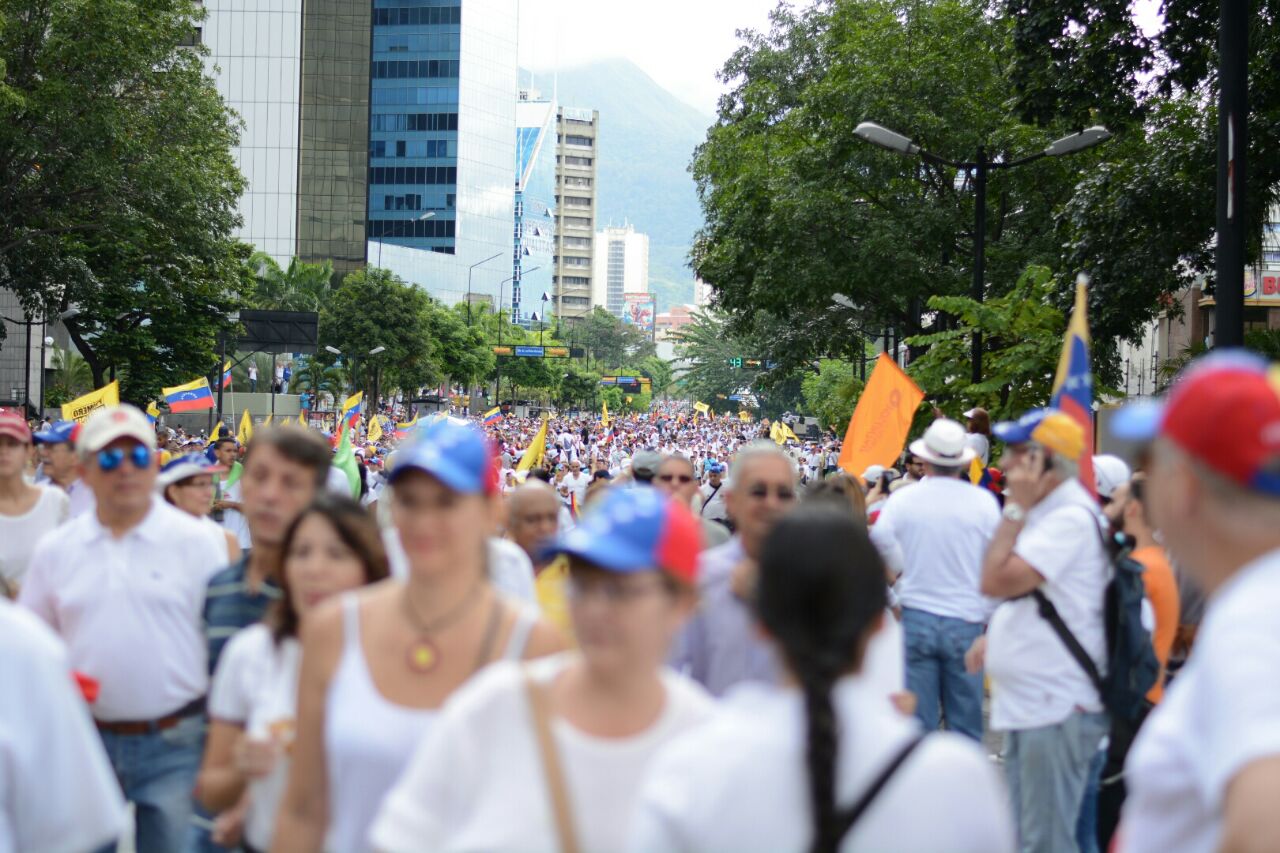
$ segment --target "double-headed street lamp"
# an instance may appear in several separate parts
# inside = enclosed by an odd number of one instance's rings
[[[504,251],[477,262],[469,267],[468,272],[467,304],[468,327],[472,322],[472,274],[475,268],[505,255]]]
[[[357,391],[356,382],[359,373],[359,361],[362,356],[358,353],[351,357],[352,371],[352,392]],[[372,357],[385,352],[386,346],[378,346],[368,351],[364,357]],[[337,348],[327,344],[324,349],[328,352],[340,358],[344,356],[343,352]],[[373,411],[377,412],[378,382],[375,378],[374,387],[374,394]]]
[[[975,189],[975,226],[973,278],[971,296],[977,303],[984,300],[986,208],[986,195],[988,175],[991,170],[1006,170],[1033,162],[1044,157],[1064,156],[1085,150],[1106,141],[1113,135],[1103,126],[1094,126],[1056,140],[1043,150],[1022,158],[1010,161],[992,161],[985,146],[980,146],[972,162],[956,161],[931,153],[907,137],[873,122],[862,122],[854,129],[854,135],[867,142],[905,156],[918,156],[927,162],[951,167],[973,173]],[[982,376],[982,338],[980,332],[974,332],[972,344],[972,382],[979,383]]]

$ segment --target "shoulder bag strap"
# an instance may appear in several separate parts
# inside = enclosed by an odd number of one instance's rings
[[[699,512],[699,516],[702,516],[705,511],[707,505],[713,500],[722,486],[716,486],[710,495],[706,496]]]
[[[572,809],[558,753],[551,729],[547,694],[545,688],[536,682],[526,666],[524,673],[524,680],[527,697],[533,717],[533,724],[544,772],[544,777],[551,801],[553,815],[562,853],[580,853],[573,822]]]
[[[873,803],[890,780],[926,737],[920,733],[909,740],[871,783],[855,803],[840,817],[839,838],[843,839]]]
[[[1103,681],[1096,664],[1065,623],[1053,602],[1046,596],[1040,587],[1030,593],[1037,603],[1039,614],[1050,626],[1085,672],[1101,697],[1105,695]],[[1105,558],[1110,561],[1110,553],[1105,536],[1096,517],[1090,512],[1091,521],[1098,536]]]

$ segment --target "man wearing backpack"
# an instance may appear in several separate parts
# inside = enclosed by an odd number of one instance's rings
[[[1186,569],[1207,597],[1193,653],[1137,736],[1126,764],[1128,794],[1118,835],[1123,853],[1275,850],[1280,834],[1280,628],[1280,392],[1277,368],[1260,358],[1238,352],[1211,356],[1192,366],[1176,384],[1163,406],[1123,409],[1112,428],[1119,438],[1153,440],[1147,497],[1151,518],[1176,564]]]
[[[1107,641],[1104,623],[1104,595],[1112,571],[1104,546],[1097,503],[1079,481],[1078,461],[1084,449],[1083,431],[1071,418],[1052,410],[1040,410],[995,427],[996,436],[1008,445],[1001,467],[1007,472],[1008,500],[983,562],[981,593],[1003,600],[991,617],[986,635],[976,641],[967,661],[973,670],[984,661],[992,686],[990,728],[1006,732],[1004,762],[1022,850],[1055,852],[1077,850],[1075,832],[1090,765],[1109,726],[1099,689],[1045,615],[1035,593],[1040,591],[1097,670],[1105,668]]]

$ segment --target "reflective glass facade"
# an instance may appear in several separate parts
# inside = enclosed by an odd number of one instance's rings
[[[544,322],[547,314],[554,311],[554,301],[542,303],[542,294],[553,296],[553,260],[555,249],[555,210],[554,205],[556,172],[554,160],[555,107],[553,101],[536,99],[522,92],[516,110],[516,165],[514,247],[509,295],[503,293],[503,305],[510,311],[514,322],[527,323],[535,311]]]
[[[496,302],[500,285],[512,275],[514,203],[513,168],[516,161],[517,1],[508,0],[375,0],[371,61],[373,102],[368,148],[370,166],[378,178],[395,181],[369,184],[370,262],[386,267],[450,304],[467,299],[469,281],[472,298]],[[419,176],[437,178],[441,166],[456,183],[412,182]],[[436,70],[457,68],[457,78],[430,76],[434,61]],[[399,75],[402,65],[417,77],[379,76],[380,70]],[[457,116],[443,119],[422,116]]]
[[[370,62],[372,10],[369,3],[349,0],[307,0],[304,4],[300,134],[298,157],[298,255],[305,260],[332,260],[338,272],[356,269],[364,265],[366,244],[365,230],[368,183]]]
[[[302,37],[302,0],[262,0],[250,4],[242,0],[204,0],[207,16],[202,25],[201,40],[209,50],[204,63],[221,96],[245,123],[235,157],[248,185],[239,207],[244,222],[236,235],[285,264],[295,254],[298,186],[298,146]]]

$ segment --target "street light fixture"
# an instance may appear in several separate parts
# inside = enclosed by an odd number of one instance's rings
[[[475,268],[505,255],[505,252],[500,252],[483,260],[471,265],[468,270],[467,306],[468,322],[469,327],[472,322],[472,306],[471,302],[472,286],[472,274]]]
[[[865,121],[856,126],[854,135],[866,142],[906,156],[918,156],[927,162],[951,167],[973,173],[975,190],[974,264],[971,296],[977,303],[984,300],[986,209],[986,196],[988,175],[991,170],[1010,169],[1050,156],[1065,156],[1091,148],[1108,140],[1113,135],[1105,127],[1097,125],[1056,140],[1044,149],[1031,155],[1010,161],[992,162],[985,146],[979,146],[973,161],[956,161],[929,152],[907,137],[873,122]],[[972,343],[972,382],[979,383],[982,376],[982,335],[975,331]]]
[[[342,355],[341,350],[327,344],[324,348],[326,351],[337,356],[341,357]]]

